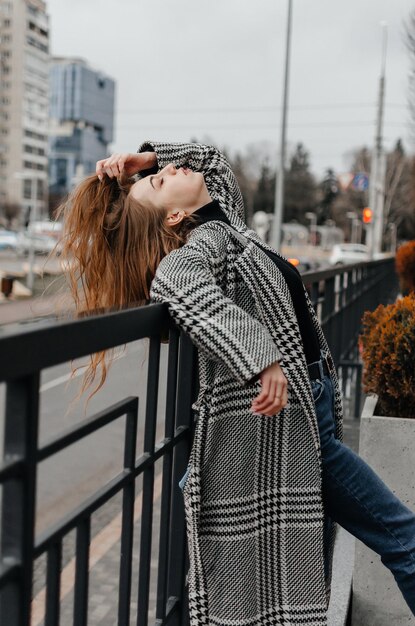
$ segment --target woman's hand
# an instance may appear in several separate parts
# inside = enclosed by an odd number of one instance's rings
[[[124,172],[127,176],[131,176],[136,173],[150,168],[157,164],[157,157],[155,152],[144,152],[140,153],[115,153],[105,159],[99,160],[96,164],[96,174],[101,181],[106,173],[111,178],[119,176]]]
[[[260,378],[262,389],[259,395],[253,400],[251,408],[253,413],[262,415],[273,416],[286,406],[288,400],[287,385],[287,380],[278,362],[277,361],[261,372]]]

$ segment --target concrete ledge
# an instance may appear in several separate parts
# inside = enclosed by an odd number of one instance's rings
[[[376,407],[375,398],[369,398],[366,402],[360,425],[360,436],[359,453],[393,492],[411,511],[415,511],[415,419],[377,416],[373,414]],[[383,565],[379,556],[359,541],[356,545],[354,582],[353,583],[353,607],[352,622],[353,626],[406,626],[415,623],[415,618],[404,600],[390,571]]]
[[[328,626],[346,626],[351,595],[352,579],[354,564],[355,538],[343,528],[338,526],[337,534],[335,544],[333,566],[332,585],[330,603],[327,615],[328,621]]]

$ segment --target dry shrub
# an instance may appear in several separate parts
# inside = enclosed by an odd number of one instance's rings
[[[407,295],[411,292],[415,292],[415,240],[406,243],[399,247],[396,253],[395,265],[397,274],[399,275],[402,294]]]
[[[364,374],[363,379],[365,391],[376,393],[379,397],[377,414],[404,417],[415,417],[415,292],[387,306],[381,305],[373,312],[365,312],[363,319],[363,333],[361,337],[362,355],[364,363]]]

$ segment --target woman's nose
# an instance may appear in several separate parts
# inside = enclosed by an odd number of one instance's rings
[[[165,166],[162,171],[165,173],[171,174],[175,174],[177,173],[176,166],[172,163],[170,163]]]

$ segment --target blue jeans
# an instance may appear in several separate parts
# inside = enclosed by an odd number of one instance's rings
[[[404,505],[392,492],[366,462],[345,445],[335,438],[334,405],[334,392],[331,377],[326,375],[320,380],[312,380],[311,384],[315,403],[321,444],[322,460],[322,482],[324,507],[328,516],[381,556],[382,563],[390,569],[405,600],[415,616],[415,514]]]

